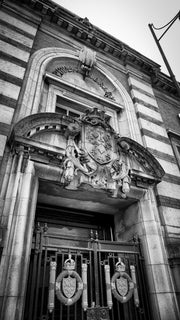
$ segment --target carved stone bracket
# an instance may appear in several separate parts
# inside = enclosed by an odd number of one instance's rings
[[[85,78],[89,73],[94,65],[95,65],[96,61],[96,52],[86,47],[84,47],[80,50],[79,55],[79,59],[81,63],[81,68],[83,72],[83,77],[85,80]]]

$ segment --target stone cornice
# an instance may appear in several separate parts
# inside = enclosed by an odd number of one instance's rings
[[[51,23],[55,24],[65,32],[69,34],[73,38],[79,41],[89,47],[97,51],[102,52],[108,54],[112,56],[119,61],[124,65],[131,65],[146,74],[151,76],[153,86],[159,90],[176,97],[178,96],[175,87],[173,83],[169,77],[160,72],[160,65],[151,60],[130,47],[126,44],[117,39],[91,24],[87,18],[81,18],[64,8],[60,6],[49,0],[13,0],[10,2],[16,3],[20,3],[25,6],[27,5],[30,7],[45,20],[49,20]],[[4,0],[3,4],[7,3],[10,4],[9,0]]]
[[[172,81],[167,75],[162,73],[163,72],[158,72],[158,74],[157,75],[155,69],[151,76],[152,82],[153,87],[160,90],[160,91],[164,91],[168,94],[169,92],[169,94],[178,98],[177,90],[176,89],[173,82]]]

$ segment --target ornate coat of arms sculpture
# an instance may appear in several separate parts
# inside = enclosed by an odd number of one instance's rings
[[[128,144],[121,146],[117,143],[118,138],[119,138],[115,132],[109,124],[109,117],[103,111],[99,111],[95,107],[93,110],[89,111],[79,120],[70,123],[66,131],[67,142],[66,155],[63,165],[63,173],[61,181],[64,183],[67,189],[75,190],[84,183],[89,185],[94,188],[107,190],[111,192],[112,197],[116,197],[119,195],[123,198],[125,198],[130,189],[130,170],[126,153],[128,148]]]

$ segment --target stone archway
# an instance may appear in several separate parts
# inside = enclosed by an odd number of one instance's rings
[[[43,78],[48,64],[54,59],[65,58],[70,59],[79,60],[79,51],[74,51],[66,49],[52,47],[50,48],[44,48],[39,50],[33,54],[30,60],[28,68],[25,77],[23,86],[21,91],[16,114],[14,118],[14,123],[27,116],[39,112],[39,104],[41,96],[42,86],[43,82]],[[103,76],[103,77],[108,79],[121,95],[124,102],[124,111],[122,115],[121,124],[124,129],[126,125],[126,135],[132,139],[142,144],[142,140],[132,100],[130,96],[119,80],[108,70],[101,64],[98,60],[95,67]]]

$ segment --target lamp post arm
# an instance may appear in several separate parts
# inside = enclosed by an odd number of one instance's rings
[[[155,41],[161,54],[168,71],[173,82],[177,90],[177,92],[180,99],[180,89],[179,85],[171,68],[167,59],[159,42],[157,38],[153,29],[153,25],[152,24],[148,24],[149,27]]]
[[[159,42],[162,38],[170,28],[172,26],[179,16],[179,12],[178,14],[169,25],[167,28],[163,33],[158,40]]]

